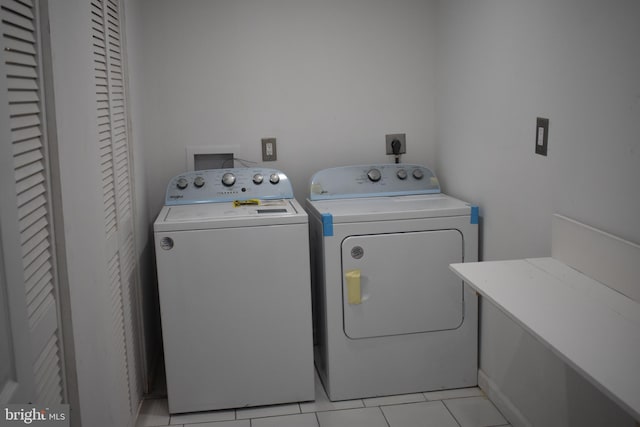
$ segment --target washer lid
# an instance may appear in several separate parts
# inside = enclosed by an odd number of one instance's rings
[[[232,202],[169,206],[163,207],[154,224],[154,231],[175,231],[256,226],[307,223],[307,215],[295,199],[282,199],[280,200],[261,200],[258,205],[241,205],[237,206]]]
[[[432,194],[427,195],[381,197],[346,199],[307,201],[307,205],[319,214],[331,214],[335,223],[345,223],[380,220],[413,219],[436,217],[465,216],[471,216],[471,206],[467,203],[444,194]]]

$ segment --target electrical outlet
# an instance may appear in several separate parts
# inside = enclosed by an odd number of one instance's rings
[[[277,157],[276,138],[264,138],[261,140],[262,144],[262,161],[276,161]]]
[[[393,148],[393,141],[400,141],[400,149],[398,154],[406,154],[406,134],[388,134],[385,136],[386,144],[386,155],[394,155]]]
[[[549,119],[537,117],[536,134],[536,140],[535,153],[543,156],[547,156],[548,135],[549,129]]]

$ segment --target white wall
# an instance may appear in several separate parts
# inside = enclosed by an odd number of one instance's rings
[[[640,62],[640,4],[632,0],[619,0],[612,3],[573,1],[504,2],[486,1],[442,1],[439,18],[438,133],[438,167],[441,179],[448,190],[480,204],[485,214],[485,259],[515,258],[550,254],[550,213],[559,212],[635,242],[640,242],[640,228],[637,224],[640,189]],[[533,155],[536,116],[550,117],[549,157]]]
[[[263,164],[281,169],[291,177],[298,200],[307,197],[309,177],[317,170],[337,165],[393,161],[384,153],[384,135],[401,131],[407,134],[408,153],[402,160],[432,165],[435,141],[434,116],[435,34],[433,1],[333,0],[214,0],[142,0],[144,7],[141,82],[142,128],[150,217],[152,221],[162,205],[167,182],[174,175],[186,170],[186,146],[239,144],[249,160],[261,162],[260,138],[276,136],[278,143],[278,161]]]
[[[482,252],[486,260],[550,256],[551,213],[558,212],[637,243],[640,239],[638,216],[640,209],[640,12],[640,3],[634,0],[599,1],[595,0],[539,1],[441,0],[438,16],[437,167],[445,191],[481,205],[483,232]],[[480,367],[518,410],[536,426],[633,425],[622,412],[543,347],[489,304],[482,304]],[[550,118],[549,154],[546,158],[534,154],[536,116]]]

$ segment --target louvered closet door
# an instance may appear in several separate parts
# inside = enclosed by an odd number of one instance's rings
[[[108,255],[106,260],[108,268],[111,321],[111,348],[115,351],[112,368],[117,380],[116,387],[126,399],[122,404],[128,407],[129,414],[133,414],[139,402],[141,391],[138,344],[140,338],[138,334],[136,288],[136,268],[133,226],[131,181],[124,70],[120,3],[116,0],[92,0],[92,21],[98,129],[99,163],[102,174],[102,185],[104,208],[104,229]]]
[[[42,404],[62,403],[64,398],[62,354],[58,309],[55,263],[47,154],[44,133],[42,91],[40,72],[41,61],[38,30],[38,11],[32,0],[0,0],[1,10],[2,58],[8,93],[10,136],[13,158],[12,181],[15,185],[17,220],[20,241],[16,245],[21,258],[22,279],[25,293],[36,396],[31,398]],[[7,171],[2,171],[0,179],[9,179]]]

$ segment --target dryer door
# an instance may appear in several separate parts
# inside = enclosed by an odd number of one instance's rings
[[[463,235],[457,230],[434,230],[430,231],[354,236],[347,237],[342,244],[343,313],[345,334],[353,339],[456,329],[463,322],[463,284],[448,268],[449,264],[463,262]]]

